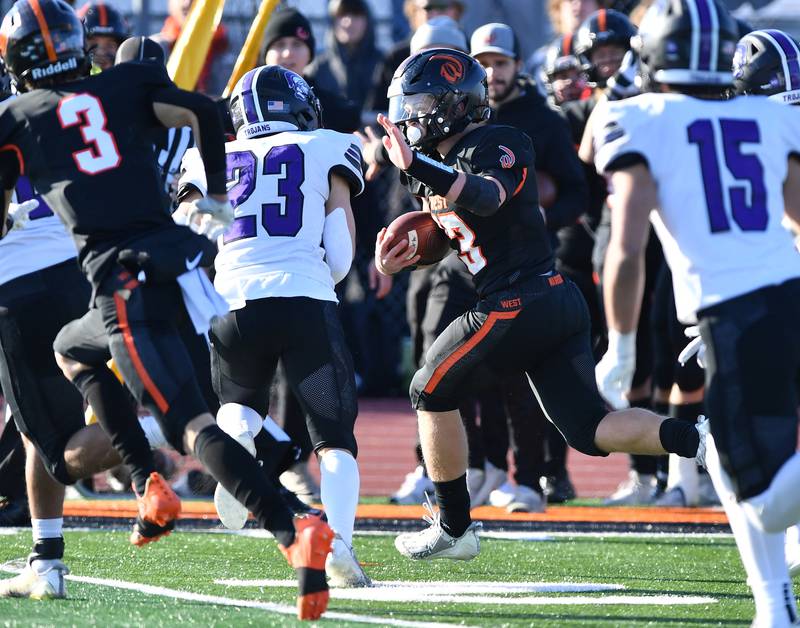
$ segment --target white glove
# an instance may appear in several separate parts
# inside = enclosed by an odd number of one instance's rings
[[[698,326],[689,326],[684,331],[686,336],[693,339],[680,353],[678,357],[679,362],[683,367],[695,354],[698,363],[702,368],[706,368],[705,360],[706,346],[701,337]]]
[[[632,51],[628,51],[625,55],[619,69],[613,76],[608,79],[606,93],[608,100],[613,101],[620,100],[640,94],[640,88],[637,79],[639,64],[638,56]]]
[[[212,241],[217,239],[228,227],[234,219],[234,210],[229,200],[222,202],[207,196],[193,202],[188,215],[189,225],[194,231],[207,237]]]
[[[13,219],[13,224],[10,229],[11,230],[23,229],[30,221],[30,213],[39,207],[39,201],[36,199],[30,199],[21,203],[9,203],[8,215]]]
[[[607,351],[595,368],[595,375],[598,388],[602,395],[614,409],[623,409],[629,407],[629,403],[624,395],[630,391],[636,364],[636,332],[621,334],[614,330],[609,330],[609,343]]]

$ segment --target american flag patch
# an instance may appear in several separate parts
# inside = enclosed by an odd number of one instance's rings
[[[284,112],[288,109],[283,101],[273,101],[271,100],[267,102],[267,107],[268,111],[273,112]]]

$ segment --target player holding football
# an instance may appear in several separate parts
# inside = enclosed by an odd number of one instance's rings
[[[639,49],[644,79],[651,92],[599,109],[593,122],[596,168],[610,177],[613,190],[611,239],[605,266],[606,312],[610,330],[628,339],[635,331],[642,290],[642,251],[651,220],[658,234],[672,273],[677,314],[682,323],[698,323],[706,349],[706,406],[712,434],[706,457],[708,471],[725,508],[755,600],[755,626],[793,626],[798,613],[784,556],[784,530],[800,521],[800,456],[797,452],[798,424],[797,378],[800,371],[800,258],[781,219],[800,224],[800,120],[795,109],[758,97],[724,99],[735,79],[730,71],[738,38],[737,25],[722,4],[708,0],[671,0],[650,10],[641,24]],[[616,364],[617,384],[626,381],[634,365],[612,351],[605,358]],[[793,64],[781,63],[781,74],[800,76],[796,57]],[[786,53],[795,51],[786,39]]]
[[[214,311],[213,303],[200,297],[201,290],[181,290],[178,277],[208,262],[208,239],[176,224],[163,209],[160,183],[149,133],[162,127],[192,125],[202,149],[210,196],[197,203],[196,210],[224,224],[231,215],[226,190],[222,125],[215,105],[206,97],[177,89],[162,67],[151,63],[125,63],[90,77],[82,24],[70,6],[61,0],[18,0],[0,26],[0,52],[23,94],[0,108],[0,174],[8,202],[9,192],[21,174],[25,174],[66,224],[78,247],[78,259],[92,287],[94,304],[101,313],[115,362],[136,399],[152,411],[171,445],[180,452],[193,453],[214,476],[254,512],[260,524],[274,533],[283,552],[300,576],[299,617],[317,619],[328,605],[323,562],[333,540],[329,527],[316,516],[296,520],[246,450],[218,428],[203,399],[183,340],[176,330],[176,323],[187,314],[187,300],[206,311]],[[142,526],[168,532],[179,514],[180,502],[160,475],[147,468],[151,462],[146,460],[133,473]],[[69,377],[81,392],[103,387],[95,369],[75,368]],[[114,424],[110,435],[125,458],[125,431],[131,426]],[[202,286],[203,277],[198,270],[190,277]],[[113,212],[106,204],[113,198]]]
[[[222,428],[255,453],[258,441],[280,429],[268,418],[270,385],[280,358],[289,382],[303,410],[313,446],[320,460],[321,496],[329,523],[337,535],[326,568],[334,586],[370,586],[370,582],[355,558],[351,544],[360,483],[353,428],[358,409],[352,361],[338,316],[334,285],[347,275],[354,255],[355,229],[350,196],[360,194],[364,187],[359,143],[355,136],[321,128],[320,104],[310,87],[300,75],[274,64],[248,71],[233,90],[230,108],[237,139],[226,144],[229,190],[235,210],[234,222],[221,238],[214,285],[229,302],[232,312],[214,321],[211,331],[213,382],[222,405],[216,419]],[[193,148],[184,159],[179,195],[182,202],[195,201],[206,193],[207,186],[199,153]],[[237,519],[227,511],[239,507],[238,520],[245,521],[248,511],[220,489],[214,499],[221,517]]]
[[[390,115],[377,117],[387,134],[383,145],[411,189],[424,198],[425,206],[458,247],[460,258],[471,271],[480,299],[476,306],[454,321],[437,339],[427,353],[424,366],[415,374],[410,389],[412,405],[417,410],[422,447],[440,510],[425,531],[400,535],[396,540],[398,551],[412,559],[471,559],[479,553],[478,524],[471,522],[466,479],[467,445],[458,407],[457,387],[478,362],[501,371],[526,371],[544,410],[573,447],[589,455],[604,456],[613,450],[656,455],[671,451],[687,457],[702,456],[701,431],[694,424],[661,417],[638,407],[610,413],[594,382],[588,311],[578,288],[553,270],[553,255],[538,204],[536,188],[528,172],[534,163],[530,140],[513,128],[485,123],[489,115],[486,75],[478,62],[465,54],[437,48],[410,57],[398,69],[389,91]],[[375,263],[380,272],[391,275],[419,262],[419,254],[409,258],[409,243],[383,228],[376,240]]]

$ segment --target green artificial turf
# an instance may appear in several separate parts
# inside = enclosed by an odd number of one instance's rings
[[[752,619],[753,607],[733,540],[724,536],[646,537],[574,536],[537,541],[483,539],[480,557],[468,562],[445,561],[413,562],[398,555],[393,546],[393,536],[356,536],[356,552],[373,579],[410,581],[583,582],[623,584],[626,590],[603,593],[521,594],[569,597],[577,595],[686,595],[715,597],[715,603],[692,606],[619,605],[605,606],[556,604],[544,606],[450,602],[392,602],[331,599],[329,610],[369,616],[381,622],[391,619],[487,626],[639,626],[658,624],[673,626],[748,625]],[[66,561],[74,575],[120,580],[230,598],[294,605],[294,590],[286,588],[231,587],[215,584],[214,579],[287,579],[294,576],[277,549],[274,540],[207,533],[179,532],[153,545],[138,550],[128,545],[126,532],[66,532]],[[0,626],[244,626],[299,625],[292,617],[263,610],[163,598],[141,592],[74,582],[68,582],[68,601],[0,600]],[[30,532],[0,536],[0,563],[23,557],[30,549]],[[335,621],[328,625],[360,625],[352,622]]]

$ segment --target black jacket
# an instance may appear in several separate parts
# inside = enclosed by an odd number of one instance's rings
[[[588,198],[588,188],[582,167],[571,139],[569,128],[561,116],[549,106],[530,79],[521,77],[518,82],[520,92],[518,96],[497,106],[492,120],[497,123],[512,126],[524,131],[531,139],[534,147],[536,170],[544,172],[553,178],[558,192],[554,204],[545,210],[548,230],[553,233],[565,226],[574,224],[586,209]]]

